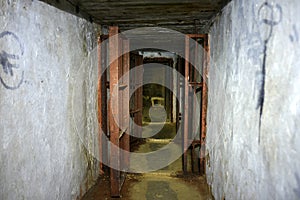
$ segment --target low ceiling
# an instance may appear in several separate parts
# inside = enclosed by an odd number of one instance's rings
[[[87,19],[102,25],[118,25],[121,31],[123,31],[135,28],[146,27],[160,27],[172,29],[184,33],[207,33],[213,19],[216,15],[230,0],[40,0],[65,11]]]

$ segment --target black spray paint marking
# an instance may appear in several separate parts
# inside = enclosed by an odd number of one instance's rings
[[[292,43],[293,42],[298,42],[299,40],[299,36],[295,23],[293,26],[293,33],[289,35],[289,37]]]
[[[19,69],[19,65],[17,64],[13,64],[9,61],[12,60],[20,60],[20,56],[19,55],[11,54],[8,53],[4,50],[0,50],[0,65],[1,65],[4,72],[4,73],[13,78],[14,78],[14,69]],[[13,33],[8,31],[3,31],[5,32],[0,33],[0,39],[6,39],[4,38],[10,36],[18,43],[20,50],[20,55],[22,56],[24,53],[24,48],[18,37]],[[24,78],[24,71],[22,71],[21,78],[17,83],[12,86],[5,82],[5,80],[0,76],[0,81],[5,88],[7,89],[14,90],[20,87],[20,86],[23,82]]]
[[[269,41],[273,34],[273,30],[274,26],[278,25],[282,20],[282,10],[281,6],[277,4],[274,6],[266,2],[261,5],[261,6],[258,11],[258,14],[260,23],[264,24],[268,26],[269,26],[269,32],[267,33],[265,38],[264,39],[261,31],[260,36],[263,42],[263,53],[262,72],[261,70],[262,78],[262,83],[260,89],[257,107],[258,110],[259,108],[259,133],[258,140],[259,144],[260,142],[261,118],[263,113],[263,109],[265,96],[265,91],[266,71],[266,64],[268,45]],[[261,19],[263,9],[268,9],[271,13],[270,19],[262,18]],[[278,19],[276,20],[274,16],[276,13],[278,17]]]

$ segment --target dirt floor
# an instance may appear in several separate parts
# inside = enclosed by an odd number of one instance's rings
[[[188,174],[182,175],[181,159],[180,156],[171,163],[169,165],[155,171],[139,174],[128,173],[121,191],[121,195],[120,199],[129,200],[187,200],[202,200],[211,200],[213,198],[206,183],[205,177],[194,174],[191,173],[191,166],[188,167]],[[110,181],[108,175],[102,175],[98,180],[96,185],[90,189],[86,195],[81,199],[86,200],[100,200],[117,199],[110,197]],[[155,139],[160,137],[153,137],[143,141],[134,151],[137,153],[153,152],[162,148],[166,145],[173,142],[169,139]],[[151,161],[146,156],[144,159],[140,159],[137,161],[131,159],[130,164],[132,169],[139,168],[147,168],[147,167]],[[166,156],[158,157],[154,160],[158,162],[168,159],[174,154],[174,150],[163,151]],[[170,124],[160,133],[164,135],[170,135],[174,130]],[[171,145],[180,147],[180,144],[174,144]]]
[[[122,196],[119,198],[126,200],[166,200],[164,199],[173,200],[212,200],[213,198],[210,193],[204,177],[192,175],[188,176],[170,176],[165,174],[153,173],[147,174],[127,174],[125,182],[121,191]],[[117,198],[110,198],[109,177],[107,176],[103,176],[99,178],[97,183],[83,198],[83,200],[110,200]]]

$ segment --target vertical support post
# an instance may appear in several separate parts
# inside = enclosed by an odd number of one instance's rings
[[[187,35],[185,38],[185,75],[184,94],[184,114],[183,119],[184,123],[183,138],[183,149],[185,150],[183,156],[183,173],[187,173],[187,154],[188,142],[189,124],[188,118],[189,114],[189,91],[189,60],[188,62],[189,54],[189,38]]]
[[[201,142],[200,161],[200,174],[204,174],[205,172],[205,149],[206,129],[206,125],[207,105],[207,79],[209,64],[210,59],[210,55],[209,44],[208,35],[205,36],[204,45],[204,50],[205,48],[204,55],[204,60],[202,73],[203,75],[202,81],[203,80],[202,96],[202,100],[201,121],[201,139],[200,137]]]
[[[109,27],[109,54],[110,62],[113,61],[110,65],[110,80],[109,84],[110,92],[110,97],[109,118],[110,140],[112,144],[110,148],[110,163],[114,163],[114,166],[119,167],[120,163],[119,148],[119,128],[116,121],[119,116],[119,103],[114,103],[114,109],[112,109],[112,99],[119,102],[118,92],[113,93],[113,89],[117,86],[119,77],[118,78],[119,72],[119,58],[118,60],[119,54],[119,39],[113,36],[118,34],[118,26]],[[120,197],[120,182],[119,184],[120,176],[120,171],[110,168],[111,194],[112,197]]]
[[[195,144],[193,144],[192,147],[192,152],[191,156],[192,164],[192,169],[193,173],[199,173],[200,171],[199,165],[198,156],[196,156],[196,151]],[[196,66],[194,66],[192,70],[192,81],[196,83],[198,82],[197,78],[197,74],[199,77],[199,73],[197,73],[197,70],[199,65],[198,54],[199,54],[198,45],[196,45],[195,48],[195,53],[194,51],[195,59],[194,57],[195,61],[194,62]],[[192,109],[192,114],[191,114],[193,118],[192,126],[192,130],[193,134],[196,134],[197,132],[197,138],[194,139],[199,140],[200,140],[200,129],[201,128],[197,129],[197,124],[198,126],[200,122],[200,118],[199,121],[197,121],[195,120],[198,113],[195,112],[194,109]],[[196,108],[197,106],[197,100],[193,99],[193,103],[190,105],[193,105],[193,108]],[[193,91],[196,96],[197,85],[194,85],[193,90]],[[196,70],[195,68],[196,67]],[[196,97],[197,99],[197,96]]]
[[[106,84],[107,80],[106,71],[103,71],[102,61],[105,61],[106,57],[105,56],[105,50],[103,51],[101,43],[102,43],[101,37],[99,37],[98,40],[98,45],[97,49],[98,57],[98,124],[99,122],[98,138],[99,158],[100,160],[107,159],[107,156],[105,156],[105,153],[107,153],[107,147],[105,142],[102,142],[106,139],[107,133],[107,89]],[[99,174],[103,174],[104,173],[102,161],[99,164]],[[101,55],[104,54],[104,56]]]
[[[97,51],[98,55],[98,140],[99,156],[100,161],[102,157],[102,126],[103,122],[102,113],[102,92],[103,94],[102,87],[102,78],[101,80],[102,74],[102,67],[101,44],[101,40],[99,36],[98,41]],[[99,165],[99,174],[103,174],[103,165],[101,161],[100,162]]]
[[[128,169],[129,165],[129,161],[130,143],[130,131],[129,120],[130,116],[129,105],[129,72],[130,64],[129,45],[129,40],[124,40],[123,42],[123,46],[124,52],[128,52],[123,55],[123,75],[127,73],[128,73],[128,76],[122,78],[122,82],[126,87],[123,91],[123,101],[122,99],[123,107],[123,117],[122,115],[123,121],[123,127],[126,126],[125,134],[122,137],[122,148],[126,151],[122,157],[122,169]]]
[[[169,72],[169,76],[170,88],[168,91],[169,95],[169,101],[170,99],[169,106],[170,110],[169,108],[170,117],[170,122],[171,122],[175,121],[173,119],[173,92],[171,91],[174,91],[173,87],[174,89],[173,74],[173,70]],[[173,60],[169,62],[170,67],[173,69]]]
[[[183,59],[179,58],[177,62],[177,66],[176,64],[177,69],[175,70],[177,70],[176,77],[176,98],[177,96],[176,103],[176,120],[175,118],[176,122],[176,133],[180,130],[178,130],[179,128],[179,124],[180,126],[179,119],[179,115],[180,109],[179,111],[180,107],[179,106],[181,102],[180,91],[180,78],[179,74],[181,73],[181,67],[182,63],[181,60]]]
[[[137,111],[134,116],[135,120],[135,122],[139,127],[136,128],[135,133],[136,137],[141,137],[142,131],[142,114],[143,102],[142,91],[143,93],[142,87],[139,87],[135,92],[135,102],[134,102],[136,110]],[[135,70],[135,80],[136,80],[135,84],[141,86],[143,81],[143,73],[142,68],[139,68],[139,70]],[[135,66],[139,66],[143,64],[143,57],[141,56],[136,56],[135,61]]]
[[[123,85],[123,79],[121,78],[123,75],[123,58],[122,53],[123,43],[122,38],[119,37],[118,40],[118,75],[117,73],[118,79],[118,104],[119,112],[118,110],[119,118],[119,127],[123,127],[124,126],[123,109],[124,108],[123,105],[124,101],[123,98],[124,94]],[[121,146],[122,144],[120,143],[119,145]],[[119,134],[123,134],[121,133],[119,132]],[[120,129],[119,131],[121,131]]]

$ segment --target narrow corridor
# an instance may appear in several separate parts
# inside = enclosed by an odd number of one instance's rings
[[[146,199],[180,200],[191,199],[242,200],[295,200],[300,199],[300,10],[300,0],[0,0],[0,200],[33,200]]]

